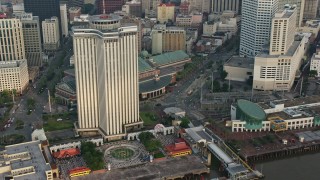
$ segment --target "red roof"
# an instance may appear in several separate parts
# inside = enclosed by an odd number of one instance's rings
[[[167,146],[165,147],[166,149],[170,154],[180,152],[192,150],[191,149],[189,146],[188,147],[184,141],[181,142],[175,143]]]
[[[71,149],[66,149],[58,151],[59,152],[54,152],[53,155],[54,157],[59,159],[64,158],[71,157],[77,155],[81,154],[80,153],[80,150],[77,148],[69,148]]]
[[[76,168],[69,170],[69,174],[72,174],[86,171],[92,171],[88,168],[86,167],[76,167]]]
[[[175,6],[175,4],[171,3],[162,3],[158,6],[163,6],[164,5],[168,7]]]

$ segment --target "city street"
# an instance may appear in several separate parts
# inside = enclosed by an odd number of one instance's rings
[[[16,134],[20,134],[25,136],[25,140],[27,141],[31,140],[31,134],[34,128],[38,125],[42,125],[42,114],[45,112],[49,112],[48,99],[48,90],[44,91],[42,94],[38,94],[37,88],[34,88],[37,84],[40,78],[39,76],[34,82],[30,84],[25,93],[20,97],[15,97],[15,102],[10,114],[9,118],[13,118],[15,119],[13,123],[10,127],[5,129],[1,134],[3,135]],[[71,42],[72,42],[70,37],[66,42],[61,51],[58,51],[53,58],[49,59],[49,67],[53,63],[57,63],[57,58],[61,56],[64,52],[68,52],[67,53],[64,59],[64,66],[68,66],[70,57],[72,55],[72,51],[68,51],[72,46]],[[35,102],[35,106],[31,113],[32,114],[27,115],[28,111],[27,103],[27,99],[33,99]],[[16,130],[16,121],[21,119],[24,123],[24,128]],[[62,107],[54,104],[52,106],[52,112],[54,112],[58,109],[67,110],[66,107]],[[39,74],[45,75],[48,68],[43,71]]]

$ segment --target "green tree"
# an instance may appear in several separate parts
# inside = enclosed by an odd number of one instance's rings
[[[222,89],[223,92],[228,92],[229,91],[229,87],[228,84],[224,83],[223,82]]]
[[[149,141],[154,138],[154,135],[150,132],[143,132],[138,135],[138,136],[141,142],[144,143],[148,141]]]
[[[220,73],[220,76],[223,81],[224,81],[228,74],[229,73],[224,70],[223,69]]]
[[[103,153],[95,149],[95,144],[94,144],[91,142],[82,142],[81,145],[81,152],[85,161],[90,169],[93,170],[97,170],[102,169],[104,168]]]
[[[310,77],[314,77],[317,76],[318,73],[317,70],[310,70],[309,75]]]
[[[146,150],[150,152],[154,152],[159,150],[160,147],[161,149],[161,145],[162,146],[160,141],[156,139],[152,139],[148,141],[145,143]]]
[[[213,80],[212,88],[212,92],[220,92],[221,90],[220,83],[219,82],[215,80],[214,82]]]
[[[190,122],[188,118],[185,117],[181,119],[180,127],[185,128],[189,128],[189,125],[188,125]]]

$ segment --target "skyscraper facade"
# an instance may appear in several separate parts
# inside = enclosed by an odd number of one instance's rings
[[[60,45],[60,38],[59,25],[59,21],[57,17],[52,17],[49,19],[44,19],[46,20],[42,22],[43,36],[43,46],[45,50],[50,51],[54,51],[58,49]]]
[[[23,38],[22,24],[20,19],[0,19],[0,47],[1,45],[0,52],[0,61],[10,61],[26,59],[25,56],[25,48]]]
[[[305,0],[304,12],[303,19],[308,20],[315,19],[317,15],[318,7],[319,0]]]
[[[120,26],[120,17],[115,15],[97,15],[89,17],[89,27],[73,27],[73,42],[74,52],[75,72],[77,88],[78,120],[77,131],[81,134],[90,134],[98,132],[106,139],[117,139],[123,137],[129,129],[138,128],[143,125],[139,118],[138,71],[137,26],[128,25],[124,26]]]
[[[60,23],[62,27],[61,28],[62,32],[61,30],[62,36],[67,37],[68,35],[68,25],[67,10],[67,4],[60,4],[60,11],[61,23]]]
[[[60,13],[60,7],[59,0],[24,0],[24,4],[25,12],[29,13],[33,13],[34,16],[38,16],[39,18],[39,22],[41,22],[45,20],[45,19],[49,19],[54,16],[59,18],[59,22],[61,22]],[[58,27],[60,27],[59,31],[61,32],[61,26]],[[42,33],[42,29],[41,27],[41,31]]]
[[[233,11],[237,13],[239,13],[240,9],[239,10],[240,4],[240,0],[213,0],[213,12],[216,13],[222,13],[224,11],[228,10]]]
[[[259,53],[263,45],[267,44],[269,40],[270,36],[271,26],[271,21],[278,8],[278,0],[242,0],[242,20],[241,24],[240,45],[240,55],[245,55],[251,57],[253,57]]]
[[[122,5],[124,5],[125,1],[123,0],[97,0],[96,2],[98,10],[98,13],[101,14],[109,14],[122,9]]]
[[[25,53],[28,64],[28,66],[42,66],[42,52],[41,39],[40,28],[39,17],[37,16],[33,16],[32,13],[23,13],[16,16],[21,19],[24,41],[25,49]]]
[[[23,35],[22,24],[20,19],[0,19],[0,91],[7,90],[11,90],[16,89],[20,94],[26,88],[28,84],[29,78],[28,74],[27,61],[25,57],[25,51]]]

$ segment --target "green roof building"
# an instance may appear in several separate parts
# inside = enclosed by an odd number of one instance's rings
[[[246,122],[245,127],[246,129],[251,130],[261,129],[262,127],[262,123],[265,119],[266,121],[266,114],[262,108],[258,105],[250,101],[241,99],[237,101],[237,105],[236,114],[237,119],[241,120]]]
[[[188,54],[184,53],[186,52],[182,50],[179,50],[177,51],[165,53],[158,55],[154,56],[149,60],[154,66],[159,67],[174,66],[172,65],[183,63],[183,65],[186,63],[191,61],[191,59]]]

